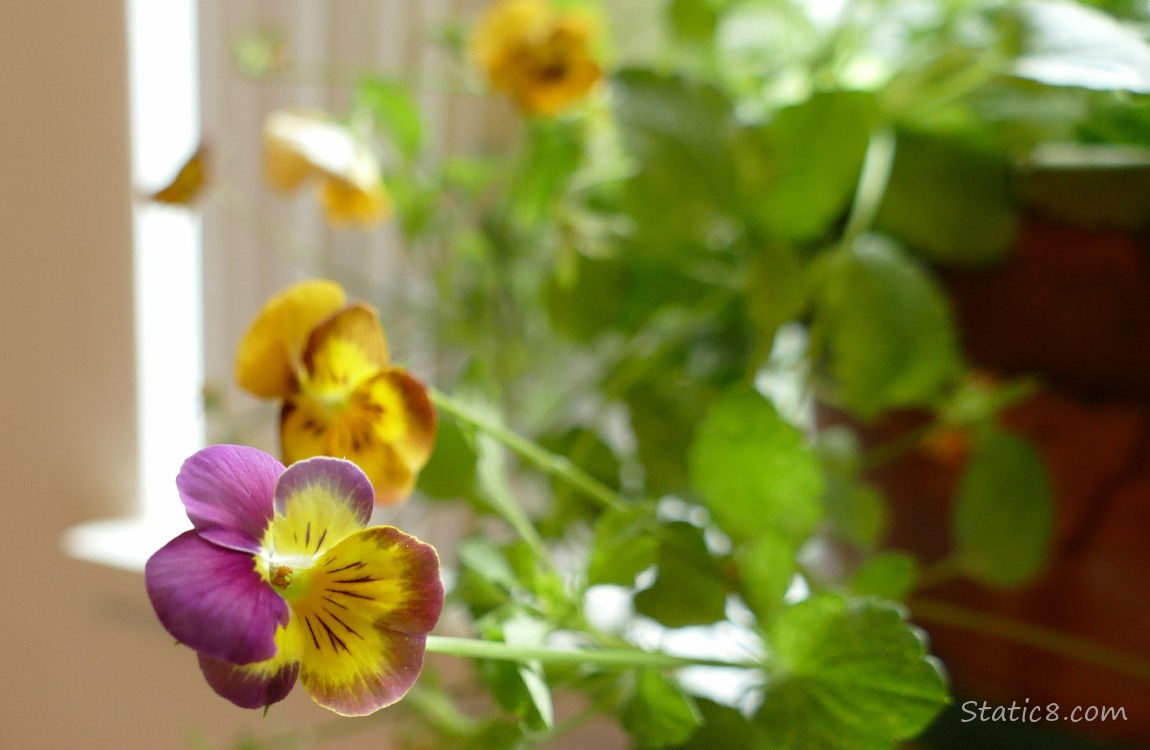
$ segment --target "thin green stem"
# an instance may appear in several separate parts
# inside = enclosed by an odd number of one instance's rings
[[[436,407],[461,422],[486,434],[507,448],[551,475],[561,479],[607,507],[618,510],[628,508],[628,503],[614,491],[573,464],[567,458],[550,452],[493,420],[479,413],[454,398],[434,389],[430,389],[430,398]]]
[[[1150,682],[1150,662],[1128,653],[1113,649],[1079,637],[994,614],[938,601],[915,598],[909,602],[910,609],[918,619],[990,636],[1054,654],[1103,667]]]
[[[896,149],[896,141],[893,131],[887,126],[875,131],[871,136],[866,152],[850,215],[842,239],[842,246],[849,247],[856,237],[868,230],[872,225],[888,185]]]
[[[947,557],[923,568],[919,573],[915,582],[915,589],[920,590],[934,586],[961,576],[963,572],[962,563],[955,557]]]
[[[692,666],[705,666],[750,669],[761,669],[762,665],[755,662],[736,662],[718,659],[687,657],[645,651],[635,648],[607,649],[586,649],[515,645],[502,642],[442,636],[427,636],[426,652],[469,658],[519,662],[538,661],[545,664],[562,665],[593,665],[602,667],[626,669],[631,668],[674,669]]]

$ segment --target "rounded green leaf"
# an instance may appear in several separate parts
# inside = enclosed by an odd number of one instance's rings
[[[1053,527],[1053,500],[1047,472],[1038,451],[1026,439],[992,430],[980,437],[960,485],[954,519],[955,554],[966,573],[982,581],[993,585],[1008,586],[1019,584],[1037,572],[1047,560]]]
[[[826,257],[819,271],[815,328],[829,351],[829,368],[840,402],[859,415],[868,419],[889,407],[930,405],[939,400],[945,388],[961,375],[962,366],[948,302],[938,284],[886,237],[864,234],[850,247]]]
[[[804,601],[780,613],[767,632],[775,671],[765,687],[763,702],[754,718],[766,735],[764,746],[779,750],[888,750],[900,740],[910,739],[922,731],[949,700],[947,684],[938,662],[928,655],[920,632],[905,621],[903,611],[895,605],[873,599],[849,599],[827,593]]]
[[[771,532],[781,532],[791,540],[802,541],[814,530],[823,515],[820,499],[823,487],[818,461],[806,446],[800,431],[781,418],[770,401],[748,386],[737,386],[719,397],[709,408],[696,434],[689,453],[689,466],[692,485],[702,497],[714,520],[723,531],[737,541],[752,540]]]

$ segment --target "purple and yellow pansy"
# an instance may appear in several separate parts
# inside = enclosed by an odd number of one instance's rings
[[[286,697],[298,679],[317,704],[343,715],[365,715],[396,702],[412,687],[422,667],[427,634],[438,621],[444,600],[435,548],[391,526],[367,526],[374,506],[372,486],[365,474],[349,460],[315,457],[286,467],[258,449],[220,444],[200,451],[184,462],[176,485],[193,527],[157,551],[145,565],[147,593],[162,625],[180,642],[196,650],[204,677],[217,693],[244,708],[266,707]]]

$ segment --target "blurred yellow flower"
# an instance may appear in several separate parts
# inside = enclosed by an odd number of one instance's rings
[[[485,73],[492,88],[509,94],[523,112],[533,115],[552,115],[585,96],[602,77],[602,72],[589,47],[595,33],[595,24],[588,16],[576,12],[556,9],[543,0],[501,0],[480,19],[471,40],[470,52],[473,59]]]
[[[162,188],[144,196],[147,201],[173,206],[188,207],[194,205],[202,195],[208,180],[208,150],[205,144],[201,143],[189,159],[183,164],[169,183]]]
[[[424,386],[402,369],[391,366],[385,334],[374,308],[361,303],[346,304],[344,289],[334,282],[318,279],[295,284],[271,298],[252,323],[237,347],[235,374],[237,384],[257,396],[282,400],[280,439],[285,464],[321,455],[350,459],[367,474],[375,490],[377,503],[390,504],[403,500],[412,490],[418,473],[431,456],[438,419]]]
[[[271,186],[283,192],[292,192],[308,182],[317,182],[320,201],[324,208],[328,222],[337,227],[352,225],[368,228],[378,225],[390,216],[392,209],[391,200],[382,182],[379,161],[368,145],[358,138],[347,128],[320,115],[295,111],[281,110],[270,113],[264,122],[264,145],[265,176]]]

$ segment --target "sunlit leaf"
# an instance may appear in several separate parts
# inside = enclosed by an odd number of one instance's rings
[[[877,123],[877,106],[872,96],[861,92],[817,93],[805,102],[781,110],[761,132],[768,155],[771,178],[758,197],[761,202],[758,212],[768,232],[795,240],[809,240],[825,234],[831,226],[845,211],[854,193],[871,132]]]
[[[761,623],[768,622],[783,602],[783,598],[792,583],[796,570],[795,556],[799,546],[794,541],[779,532],[769,532],[737,548],[734,557],[744,599]]]
[[[822,490],[822,480],[817,460],[804,445],[801,433],[780,417],[771,402],[748,386],[737,386],[727,392],[709,408],[690,449],[689,464],[692,484],[701,495],[719,527],[736,540],[748,540],[779,531],[794,540],[806,539],[821,519],[821,507],[818,500]]]
[[[845,599],[836,595],[824,594],[803,601],[780,613],[768,628],[768,641],[776,675],[764,687],[763,703],[754,717],[764,734],[764,747],[780,750],[887,750],[922,731],[949,699],[946,681],[938,663],[928,656],[921,634],[904,620],[904,613],[893,605],[872,599]]]
[[[1055,86],[1072,86],[1103,90],[1123,90],[1142,93],[1150,92],[1150,46],[1141,32],[1094,8],[1065,0],[1027,0],[1016,8],[1023,27],[1023,52],[1009,65],[1012,74]]]
[[[356,106],[370,113],[376,124],[391,140],[401,153],[410,158],[415,157],[421,149],[423,134],[422,118],[416,101],[406,86],[377,76],[365,76],[358,81],[355,88]]]

